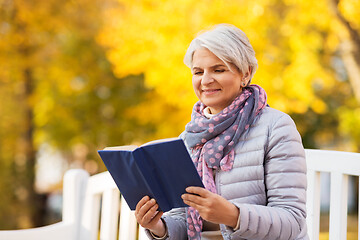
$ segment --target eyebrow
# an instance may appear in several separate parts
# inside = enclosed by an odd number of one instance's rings
[[[210,67],[210,68],[225,67],[227,66],[223,64],[216,64]],[[203,68],[199,67],[196,66],[192,68],[193,70],[197,69],[201,69]]]

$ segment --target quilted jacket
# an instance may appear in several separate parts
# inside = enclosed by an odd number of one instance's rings
[[[235,148],[235,157],[233,169],[227,172],[219,170],[215,171],[215,181],[218,193],[238,207],[240,211],[240,228],[235,231],[230,227],[220,224],[221,233],[224,239],[264,239],[269,240],[308,239],[306,224],[306,166],[305,155],[300,136],[292,119],[286,114],[272,108],[266,107],[242,137]],[[166,223],[168,231],[168,239],[177,240],[187,239],[185,215],[184,208],[179,208],[164,214],[163,218]],[[182,138],[186,139],[186,134],[182,134]]]

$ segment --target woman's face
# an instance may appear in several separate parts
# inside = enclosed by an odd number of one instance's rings
[[[242,91],[241,85],[242,75],[238,69],[232,64],[228,64],[230,68],[212,52],[205,48],[200,48],[194,52],[193,56],[192,79],[193,87],[196,95],[203,104],[209,107],[212,114],[217,114],[230,104]]]

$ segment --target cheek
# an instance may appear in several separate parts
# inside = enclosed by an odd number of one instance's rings
[[[194,77],[192,79],[193,90],[194,89],[196,93],[199,89],[200,85],[200,80],[198,78]]]
[[[240,92],[242,91],[242,88],[241,83],[239,83],[235,85],[235,89],[239,90],[237,91]]]
[[[201,96],[200,87],[200,83],[201,81],[197,79],[193,78],[192,82],[193,88],[193,90],[197,98],[200,100]]]
[[[240,92],[242,88],[241,83],[241,79],[238,77],[233,77],[233,79],[232,77],[230,81],[229,79],[228,86],[231,88],[235,91]]]

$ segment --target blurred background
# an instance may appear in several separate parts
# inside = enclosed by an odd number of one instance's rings
[[[179,136],[190,117],[192,106],[197,100],[192,90],[190,70],[183,64],[182,60],[188,45],[198,32],[219,23],[231,23],[242,29],[248,36],[256,52],[259,68],[253,80],[267,91],[270,106],[290,114],[296,123],[306,148],[317,148],[360,152],[360,55],[360,0],[253,0],[171,0],[0,0],[0,229],[19,229],[45,225],[61,219],[61,183],[64,172],[70,168],[85,168],[91,175],[106,170],[96,151],[108,146],[142,143],[155,139]],[[350,211],[356,212],[356,206],[351,207],[357,200],[358,183],[351,184]],[[356,227],[356,215],[350,222]]]

